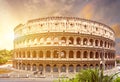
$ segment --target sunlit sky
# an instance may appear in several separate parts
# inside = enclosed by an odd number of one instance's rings
[[[21,23],[26,23],[27,21],[28,20],[37,18],[41,17],[56,16],[69,16],[76,17],[85,18],[97,21],[103,23],[104,23],[110,26],[113,28],[116,34],[116,46],[117,54],[120,54],[120,17],[120,0],[0,0],[0,49],[13,49],[13,44],[14,34],[13,30],[15,27],[16,26]]]

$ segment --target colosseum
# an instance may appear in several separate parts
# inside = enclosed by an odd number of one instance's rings
[[[91,68],[99,68],[101,67],[101,63],[103,64],[104,62],[104,69],[107,70],[111,69],[115,67],[115,42],[114,31],[108,26],[104,24],[94,21],[86,19],[75,17],[47,17],[43,18],[35,19],[27,21],[27,23],[23,24],[19,24],[19,25],[15,27],[14,32],[15,39],[14,40],[14,50],[13,67],[16,69],[20,70],[24,70],[33,72],[36,71],[40,71],[42,75],[47,76],[55,76],[66,75],[74,74],[78,72],[82,69]]]

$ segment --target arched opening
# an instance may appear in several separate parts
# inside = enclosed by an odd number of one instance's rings
[[[54,39],[54,44],[59,44],[59,40],[56,36]]]
[[[78,36],[77,40],[77,44],[80,45],[81,44],[81,40]]]
[[[85,63],[83,66],[83,69],[87,69],[87,65]]]
[[[63,50],[60,54],[61,58],[66,58],[66,52]]]
[[[19,69],[22,69],[22,65],[23,64],[19,63]]]
[[[107,58],[107,53],[105,53],[105,58]]]
[[[55,50],[53,54],[54,59],[55,58],[58,58],[59,54],[59,52]]]
[[[73,51],[69,51],[69,58],[73,58],[73,53],[74,55]]]
[[[108,52],[108,58],[110,58],[110,52]]]
[[[30,64],[27,64],[27,70],[29,71],[31,68]]]
[[[64,44],[66,43],[66,38],[64,37],[61,38],[61,43]]]
[[[107,44],[105,40],[104,46],[105,48]]]
[[[33,64],[32,69],[32,71],[36,71],[37,69],[36,64]]]
[[[23,51],[23,58],[25,58],[25,51]]]
[[[103,41],[101,39],[100,43],[100,47],[103,47]]]
[[[69,44],[73,44],[74,39],[72,38],[74,37],[70,37],[69,40]]]
[[[95,68],[99,68],[99,65],[97,64],[96,63]]]
[[[27,58],[30,58],[30,51],[27,51]]]
[[[40,69],[38,70],[42,72],[43,70],[43,65],[41,64],[40,64],[38,69]]]
[[[36,37],[34,40],[34,45],[38,45],[37,44],[38,41]]]
[[[95,46],[98,46],[99,42],[98,44],[98,40],[95,40]]]
[[[40,40],[40,44],[43,44],[44,42],[44,38],[41,38]]]
[[[83,58],[88,58],[88,54],[87,51],[84,51]]]
[[[108,41],[108,47],[109,49],[109,45],[110,45]]]
[[[66,65],[62,65],[61,68],[61,72],[66,72]]]
[[[48,51],[46,53],[46,58],[50,58],[51,57],[51,53],[52,52]]]
[[[25,64],[23,62],[22,69],[25,70]]]
[[[46,67],[45,71],[46,69],[46,72],[51,72],[51,68],[49,64],[47,64]]]
[[[74,68],[73,65],[69,65],[69,72],[74,72]]]
[[[32,55],[34,59],[35,57],[36,59],[36,51],[33,51]]]
[[[94,56],[94,54],[91,50],[90,54],[90,58],[93,58]]]
[[[21,58],[21,52],[19,50],[19,58]]]
[[[88,43],[88,41],[85,37],[83,40],[83,45],[87,45]]]
[[[48,37],[46,40],[46,44],[51,44],[51,38]]]
[[[88,45],[93,46],[93,39],[90,39],[90,44]]]
[[[93,69],[94,67],[91,63],[90,65],[90,69]]]
[[[81,67],[79,64],[76,66],[76,72],[79,72]]]
[[[53,67],[53,72],[58,72],[58,68],[55,64]]]
[[[95,58],[99,58],[99,56],[98,52],[96,52],[95,57]]]
[[[78,51],[77,52],[76,58],[81,58],[81,53],[82,52]]]
[[[43,51],[39,51],[39,56],[38,54],[39,58],[43,58]]]

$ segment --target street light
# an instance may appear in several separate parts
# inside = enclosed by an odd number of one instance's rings
[[[103,73],[105,69],[105,65],[104,54],[104,47],[102,47],[102,54],[100,64],[100,79],[101,77],[100,82],[102,82],[103,74]]]

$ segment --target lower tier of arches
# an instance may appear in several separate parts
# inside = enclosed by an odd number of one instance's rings
[[[69,62],[57,61],[36,61],[30,60],[32,61],[28,60],[21,61],[19,60],[14,60],[13,63],[14,68],[20,70],[32,71],[34,72],[39,71],[40,73],[41,74],[45,74],[43,75],[49,74],[53,73],[51,74],[57,73],[55,74],[59,73],[57,74],[64,73],[68,74],[71,73],[76,73],[80,71],[81,69],[85,69],[90,68],[90,69],[97,68],[102,68],[102,63],[101,65],[100,61],[81,61],[77,62],[79,61],[76,61],[72,62],[74,61]],[[115,67],[115,61],[106,61],[104,65],[104,69],[107,70],[111,69]]]

